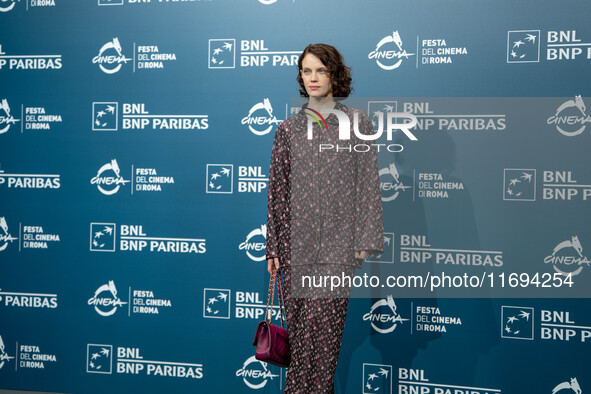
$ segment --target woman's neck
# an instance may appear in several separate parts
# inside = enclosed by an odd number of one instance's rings
[[[325,97],[309,97],[309,99],[307,107],[320,112],[322,110],[332,109],[336,106],[336,102],[332,96]]]

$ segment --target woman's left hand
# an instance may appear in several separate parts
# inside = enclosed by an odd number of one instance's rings
[[[370,254],[368,251],[355,251],[355,258],[358,259],[364,260],[371,255]]]

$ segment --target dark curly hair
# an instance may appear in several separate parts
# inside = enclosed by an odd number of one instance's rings
[[[327,44],[318,43],[308,45],[301,54],[298,60],[298,71],[297,80],[300,86],[300,95],[303,97],[309,97],[307,92],[301,75],[302,65],[302,61],[307,54],[313,54],[327,67],[331,81],[332,87],[332,95],[336,98],[347,98],[353,89],[351,85],[351,69],[344,64],[344,59],[337,49],[332,46]]]

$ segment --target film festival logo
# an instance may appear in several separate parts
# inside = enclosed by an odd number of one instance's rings
[[[86,372],[89,373],[112,374],[112,354],[113,352],[112,345],[88,344],[87,347],[87,367]]]
[[[526,63],[539,62],[540,58],[540,30],[520,30],[516,31],[508,31],[507,42],[507,63]]]
[[[573,236],[570,240],[566,240],[561,242],[553,249],[552,254],[545,257],[544,262],[546,264],[551,263],[555,271],[560,274],[566,276],[570,275],[573,276],[579,275],[585,266],[590,267],[591,263],[583,254],[583,249],[577,235]]]
[[[536,169],[504,169],[503,194],[503,200],[514,201],[536,201]]]
[[[582,394],[582,390],[580,386],[576,377],[574,377],[567,381],[563,382],[554,387],[552,391],[552,394],[554,394],[560,391],[565,390],[571,390],[576,394]]]
[[[369,321],[373,329],[377,332],[383,334],[387,334],[392,332],[397,328],[398,324],[402,324],[410,319],[403,318],[400,314],[397,313],[397,307],[393,298],[390,294],[386,299],[381,299],[374,303],[371,308],[370,311],[363,316],[363,321]]]
[[[11,109],[6,99],[2,99],[0,103],[0,134],[6,133],[10,129],[11,125],[17,124],[15,123],[22,121],[13,117],[11,113]]]
[[[97,173],[97,175],[91,179],[90,183],[97,186],[98,190],[105,195],[112,195],[118,192],[121,186],[123,186],[127,183],[132,182],[129,180],[125,180],[121,175],[120,169],[116,159],[112,159],[111,162],[101,166]]]
[[[0,3],[0,12],[8,12],[12,10],[17,2],[20,2],[20,0],[1,0]],[[2,4],[5,3],[8,2],[9,4],[5,6]]]
[[[4,251],[8,246],[9,242],[12,243],[19,238],[15,237],[14,237],[9,233],[7,221],[6,221],[5,217],[0,217],[0,227],[1,231],[0,238],[0,251]]]
[[[399,173],[394,163],[390,163],[388,166],[383,168],[379,170],[379,174],[382,194],[382,201],[387,202],[395,200],[400,194],[400,193],[404,193],[407,189],[412,189],[412,186],[408,186],[404,185],[400,178]]]
[[[271,131],[274,125],[279,125],[283,121],[278,119],[273,114],[273,109],[269,99],[264,97],[263,101],[256,104],[250,109],[248,115],[243,118],[241,122],[244,125],[248,125],[250,131],[254,134],[259,136],[267,134]]]
[[[384,252],[380,254],[374,255],[365,260],[366,261],[372,263],[394,263],[394,233],[390,233],[384,232],[383,234],[384,248]]]
[[[104,73],[109,74],[117,73],[121,69],[123,64],[127,64],[127,62],[133,60],[130,58],[126,58],[122,51],[122,47],[117,37],[114,37],[112,41],[103,45],[99,51],[99,54],[92,59],[93,64],[98,64],[100,68]]]
[[[253,261],[258,262],[266,260],[266,241],[267,225],[261,225],[261,227],[253,230],[247,235],[245,241],[239,244],[239,250],[244,250],[247,256]],[[265,242],[257,242],[255,237],[261,239]],[[250,252],[257,252],[253,253]]]
[[[501,315],[501,337],[511,339],[534,340],[534,323],[533,319],[534,313],[534,309],[530,307],[508,306],[502,306]]]
[[[115,252],[115,240],[116,224],[112,223],[90,223],[90,251],[102,251]]]
[[[204,295],[203,318],[230,319],[230,308],[231,290],[225,289],[218,289],[204,288]]]
[[[93,297],[88,300],[88,305],[92,305],[98,314],[105,317],[114,315],[120,307],[128,303],[122,301],[117,295],[117,290],[113,280],[101,286],[96,290]]]
[[[235,68],[235,61],[236,55],[235,51],[236,43],[235,39],[209,39],[209,45],[208,68],[211,69],[231,69]]]
[[[8,355],[5,349],[5,345],[1,336],[0,337],[0,370],[4,367],[5,363],[6,363],[15,358],[16,357],[10,356]]]
[[[408,53],[403,47],[403,43],[398,31],[394,31],[392,35],[389,35],[381,39],[376,46],[375,50],[371,51],[368,55],[368,59],[375,59],[377,65],[384,70],[393,70],[398,68],[402,64],[403,60],[408,60],[410,56],[415,56],[415,53]]]
[[[580,94],[572,100],[567,100],[558,107],[555,114],[547,119],[547,124],[554,124],[558,132],[565,136],[570,137],[580,135],[585,130],[588,123],[591,124],[591,116],[586,114],[586,107]]]
[[[373,394],[377,393],[392,394],[392,365],[387,365],[364,363],[363,366],[363,394]]]
[[[233,164],[206,164],[206,193],[210,193],[233,194]]]
[[[270,367],[267,363],[257,360],[255,356],[253,355],[246,360],[241,368],[236,371],[236,377],[242,377],[245,385],[252,389],[259,389],[263,388],[271,381],[281,375],[275,374],[270,370]]]
[[[93,117],[92,131],[118,131],[118,102],[93,102],[92,107],[93,106]]]

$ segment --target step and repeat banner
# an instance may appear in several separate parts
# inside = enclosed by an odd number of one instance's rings
[[[297,112],[297,58],[307,44],[321,42],[337,46],[352,69],[355,105],[368,113],[381,137],[366,143],[377,146],[384,216],[384,253],[367,259],[353,290],[335,383],[338,393],[430,393],[453,394],[539,393],[579,394],[591,390],[591,322],[588,284],[591,277],[591,174],[587,162],[591,139],[591,121],[586,105],[591,102],[591,4],[585,1],[467,1],[159,0],[0,0],[0,388],[68,393],[282,393],[287,370],[256,361],[252,344],[256,325],[264,316],[268,279],[265,257],[266,215],[270,154],[277,125]],[[402,112],[414,123],[406,132],[397,120]],[[344,141],[338,152],[366,150]],[[401,273],[417,276],[426,282],[410,282]]]

